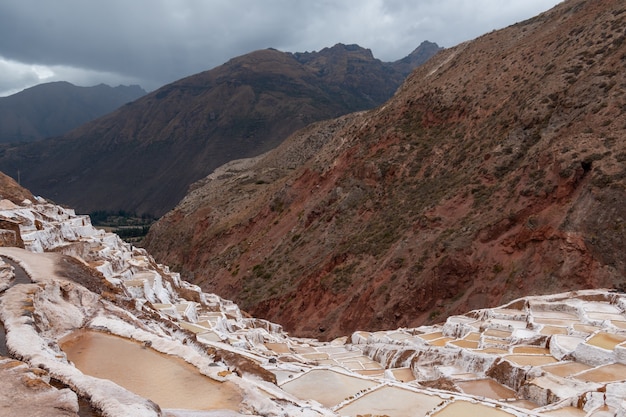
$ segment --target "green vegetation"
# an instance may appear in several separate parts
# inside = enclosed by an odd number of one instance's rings
[[[261,278],[265,280],[266,280],[270,279],[272,275],[271,274],[270,272],[266,271],[265,267],[261,264],[258,264],[254,266],[252,270],[253,274],[256,278]]]
[[[116,234],[125,241],[136,244],[141,242],[148,232],[150,227],[155,221],[155,217],[149,214],[144,214],[140,216],[134,213],[127,212],[123,210],[115,211],[107,211],[101,210],[90,213],[89,215],[94,226]]]
[[[431,322],[435,321],[441,314],[441,311],[437,310],[433,310],[429,315],[428,320]]]

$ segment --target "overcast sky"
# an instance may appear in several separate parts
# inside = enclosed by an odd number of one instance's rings
[[[115,86],[121,84],[138,84],[149,91],[189,75],[213,68],[237,56],[256,50],[270,47],[289,52],[317,51],[337,43],[356,44],[371,49],[375,57],[385,61],[394,61],[407,55],[426,39],[446,48],[534,16],[556,5],[561,0],[97,0],[0,0],[0,96],[6,96],[38,83],[62,80],[84,87],[103,83]]]

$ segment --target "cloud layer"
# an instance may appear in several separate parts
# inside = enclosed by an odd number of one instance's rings
[[[150,90],[184,77],[218,66],[231,58],[254,50],[271,47],[290,52],[300,52],[318,50],[339,43],[356,43],[373,51],[375,57],[389,62],[407,55],[425,39],[449,47],[488,32],[531,17],[554,6],[559,0],[361,0],[324,0],[306,1],[280,0],[134,0],[110,0],[98,2],[75,0],[5,0],[0,6],[0,96],[40,82],[65,80],[79,85],[137,83]]]

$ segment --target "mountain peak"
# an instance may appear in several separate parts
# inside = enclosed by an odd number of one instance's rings
[[[325,48],[322,50],[326,49],[333,50],[344,50],[348,52],[363,52],[367,54],[372,55],[371,50],[367,48],[364,48],[357,44],[348,44],[338,43],[333,46],[334,47],[329,48]]]
[[[435,43],[428,41],[424,41],[407,56],[395,62],[394,65],[400,70],[404,71],[407,75],[415,68],[425,63],[429,59],[443,49]]]
[[[371,50],[362,47],[356,44],[347,45],[342,43],[338,43],[333,46],[324,48],[317,52],[316,51],[310,52],[299,52],[293,54],[297,60],[303,63],[308,63],[316,61],[314,60],[333,58],[331,57],[339,58],[337,57],[357,56],[366,60],[375,60]]]

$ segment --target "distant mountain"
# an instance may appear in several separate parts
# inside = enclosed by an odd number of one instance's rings
[[[145,243],[149,252],[204,289],[233,300],[256,317],[266,318],[284,325],[291,334],[330,338],[355,331],[414,326],[439,321],[450,315],[498,304],[529,294],[547,294],[567,290],[610,287],[626,289],[626,70],[626,9],[622,0],[585,1],[569,0],[536,17],[441,52],[411,74],[390,101],[375,109],[312,125],[291,136],[276,149],[257,159],[232,162],[194,185],[182,203],[152,226]]]
[[[0,169],[13,176],[20,170],[22,183],[35,193],[72,206],[81,212],[101,210],[122,210],[144,214],[161,215],[175,206],[185,194],[189,185],[230,160],[258,155],[277,146],[291,133],[313,122],[377,106],[392,96],[412,67],[422,61],[400,66],[396,63],[385,63],[373,57],[371,51],[355,45],[338,44],[318,52],[302,53],[286,53],[271,49],[257,51],[233,59],[217,68],[177,81],[122,107],[116,111],[84,125],[61,137],[46,141],[4,148],[0,153]],[[423,59],[435,52],[429,45]]]
[[[414,50],[407,56],[397,61],[393,62],[393,67],[398,71],[408,74],[415,68],[423,64],[443,48],[432,42],[424,41]]]
[[[33,141],[64,134],[77,127],[112,111],[124,104],[135,100],[147,93],[137,85],[112,87],[102,84],[91,87],[79,87],[67,82],[60,81],[42,84],[29,88],[8,97],[0,97],[0,143],[24,142]]]

